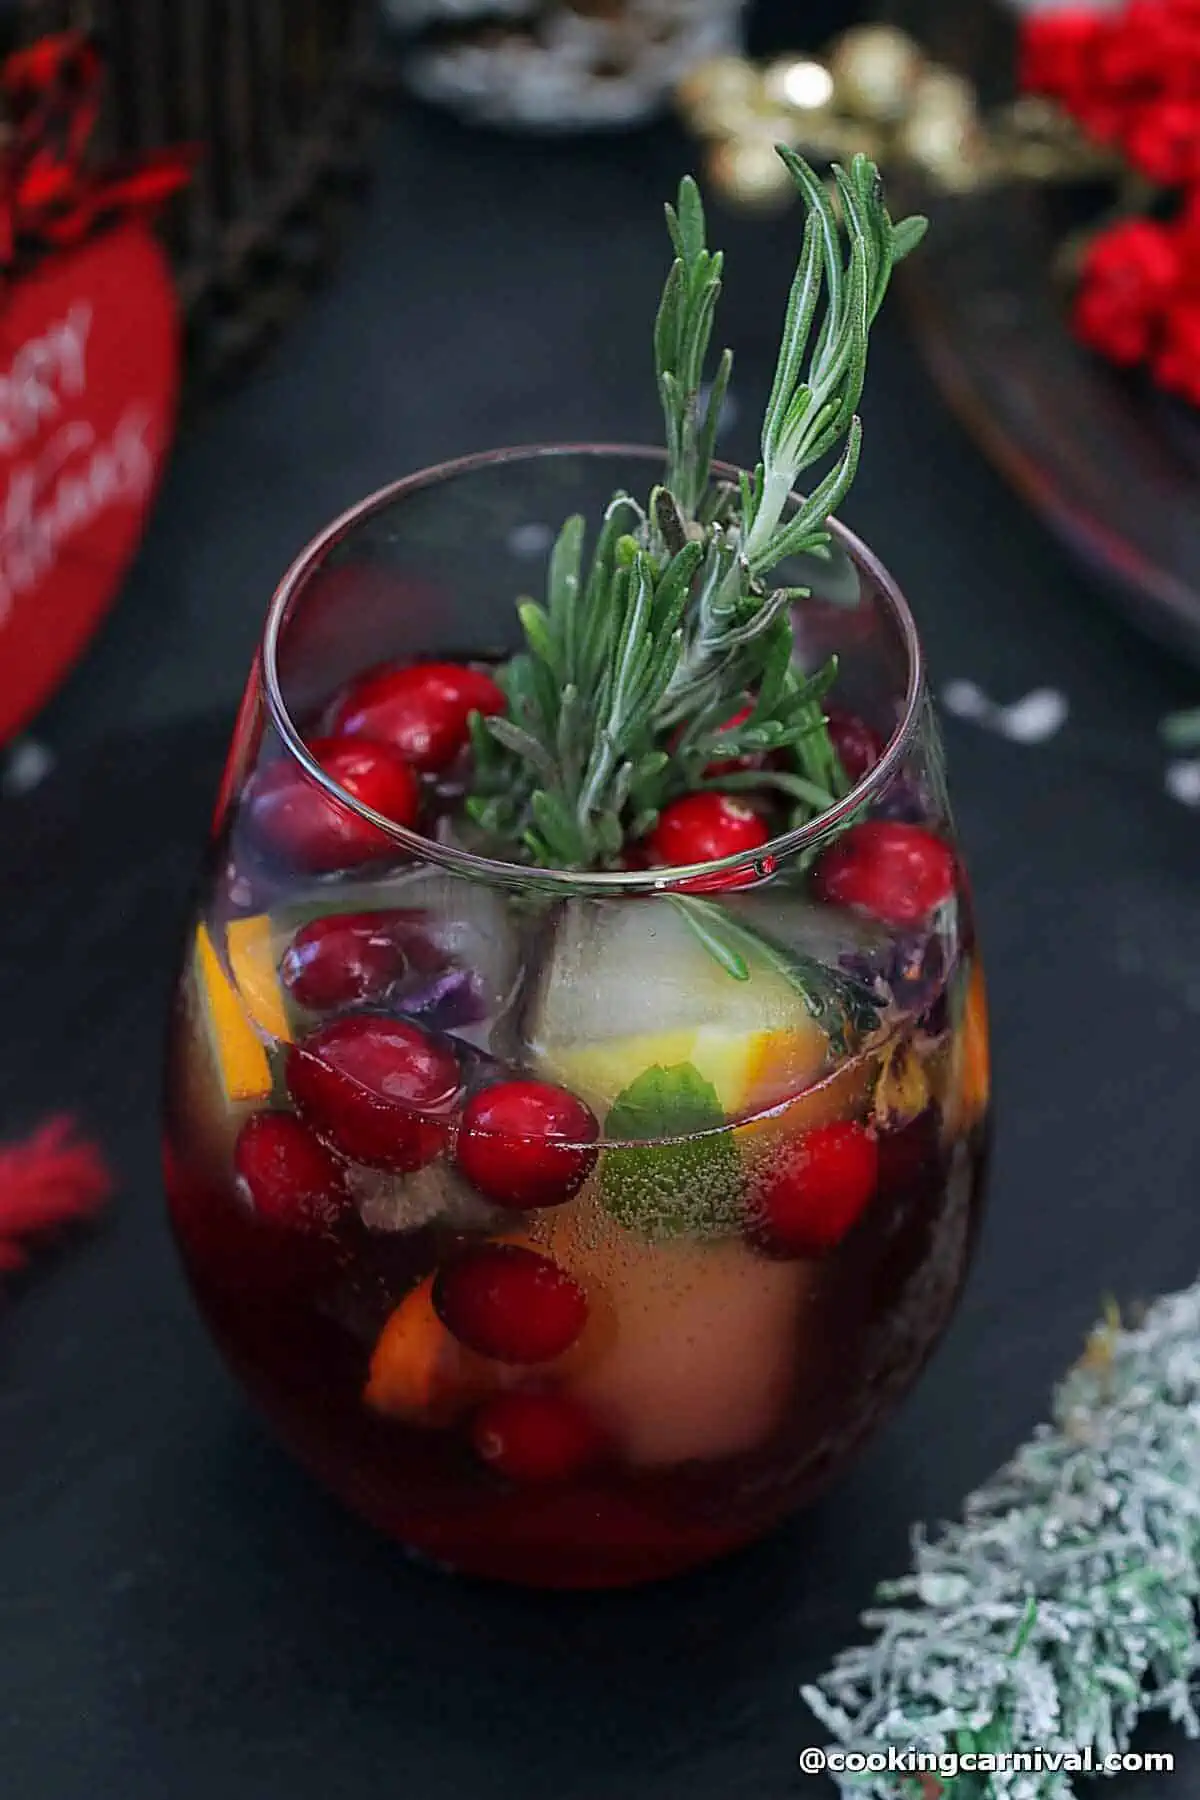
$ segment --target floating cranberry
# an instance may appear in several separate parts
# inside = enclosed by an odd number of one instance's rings
[[[266,767],[253,780],[247,792],[248,815],[259,838],[277,855],[312,873],[329,873],[394,853],[395,847],[388,835],[330,796],[290,760],[281,760]],[[409,829],[417,822],[420,798],[419,782],[410,764],[387,744],[319,738],[307,746],[317,762],[351,798]]]
[[[258,1217],[269,1224],[314,1233],[333,1225],[350,1204],[344,1166],[308,1125],[288,1112],[263,1112],[253,1115],[240,1129],[234,1151],[234,1166]]]
[[[313,919],[297,932],[282,960],[280,972],[284,984],[298,1004],[313,1011],[327,1011],[381,995],[404,971],[407,961],[394,934],[389,933],[386,913],[335,914]]]
[[[955,891],[956,858],[948,845],[923,827],[895,820],[871,819],[850,827],[821,857],[813,871],[813,887],[820,900],[853,908],[899,928],[920,924]]]
[[[349,1157],[369,1165],[397,1171],[413,1171],[431,1161],[443,1149],[449,1134],[449,1114],[462,1082],[458,1062],[448,1047],[410,1022],[377,1014],[360,1013],[330,1022],[290,1048],[286,1066],[287,1086],[298,1109],[322,1136]]]
[[[610,1449],[605,1435],[593,1417],[576,1401],[561,1393],[512,1391],[493,1397],[483,1404],[472,1421],[471,1438],[478,1457],[510,1482],[544,1483],[574,1479],[589,1472],[604,1461]]]
[[[749,1235],[761,1250],[778,1258],[817,1257],[834,1248],[846,1235],[876,1191],[879,1171],[876,1141],[860,1123],[835,1121],[797,1136],[770,1165],[754,1198]]]
[[[578,1339],[588,1319],[588,1300],[580,1285],[548,1258],[517,1244],[492,1243],[464,1253],[441,1269],[434,1284],[434,1305],[444,1324],[463,1345],[481,1355],[510,1364],[539,1364],[560,1356]]]
[[[858,716],[842,709],[830,707],[826,714],[829,736],[842,764],[844,771],[851,783],[857,784],[873,769],[882,757],[885,747],[883,739]]]
[[[486,1088],[472,1098],[465,1109],[458,1137],[457,1156],[459,1167],[476,1189],[503,1207],[521,1210],[558,1205],[576,1195],[593,1168],[597,1153],[593,1146],[599,1135],[598,1122],[588,1107],[573,1094],[559,1087],[533,1080],[512,1080]]]
[[[755,811],[736,797],[718,792],[693,793],[671,802],[663,809],[648,842],[652,863],[667,867],[712,862],[759,849],[769,841],[769,830]]]
[[[462,665],[444,663],[390,665],[367,674],[352,685],[336,705],[330,720],[331,731],[390,744],[421,772],[436,773],[451,763],[468,742],[470,713],[477,711],[486,716],[503,712],[507,704],[503,692],[489,675]]]

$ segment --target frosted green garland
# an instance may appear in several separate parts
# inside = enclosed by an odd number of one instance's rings
[[[881,1607],[862,1617],[875,1642],[841,1653],[828,1673],[800,1691],[814,1714],[846,1750],[869,1752],[888,1748],[965,1752],[1039,1748],[1104,1756],[1125,1749],[1140,1717],[1163,1713],[1191,1736],[1200,1736],[1192,1685],[1200,1669],[1200,1288],[1199,1284],[1155,1303],[1137,1328],[1121,1329],[1114,1316],[1095,1330],[1085,1355],[1054,1395],[1053,1416],[991,1481],[967,1500],[962,1523],[945,1528],[935,1542],[914,1534],[914,1573],[877,1589]],[[1077,1792],[1067,1772],[961,1774],[940,1786],[946,1800],[1067,1800]],[[891,1800],[931,1791],[916,1778],[862,1773],[837,1777],[843,1794]]]
[[[1161,722],[1161,735],[1168,746],[1174,749],[1189,749],[1200,746],[1200,707],[1193,710],[1171,714]]]

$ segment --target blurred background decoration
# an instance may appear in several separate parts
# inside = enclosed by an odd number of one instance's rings
[[[737,0],[380,0],[399,40],[402,76],[410,89],[476,123],[542,132],[630,127],[671,109],[697,142],[708,185],[728,206],[768,217],[794,203],[791,184],[772,147],[784,139],[819,165],[864,150],[882,164],[899,207],[930,210],[936,224],[924,252],[901,272],[918,341],[938,386],[980,446],[1124,610],[1167,645],[1200,663],[1200,123],[1200,3],[1196,0],[891,0],[783,7]],[[750,54],[764,35],[774,45],[769,57]]]
[[[0,350],[0,743],[23,726],[72,668],[117,597],[138,549],[172,441],[182,388],[192,399],[241,368],[283,322],[332,253],[348,198],[364,170],[367,109],[360,96],[377,17],[373,0],[0,0]]]
[[[376,19],[373,0],[9,0],[0,9],[5,51],[70,27],[95,34],[105,54],[108,86],[96,146],[98,156],[138,155],[184,141],[204,149],[193,182],[162,220],[188,329],[188,368],[192,392],[238,369],[279,327],[334,251],[349,197],[365,173],[370,110],[361,103]]]
[[[406,79],[415,93],[490,124],[552,131],[624,127],[642,122],[660,111],[676,82],[696,63],[737,47],[748,0],[385,0],[385,14],[402,34],[415,34],[405,56]]]
[[[765,62],[737,53],[700,62],[676,86],[676,109],[703,146],[710,185],[731,205],[767,213],[792,204],[791,184],[771,148],[781,138],[819,162],[865,150],[881,163],[899,203],[932,212],[937,229],[900,277],[923,353],[938,384],[977,442],[1125,610],[1160,641],[1200,663],[1200,7],[1195,0],[1099,0],[1092,6],[999,5],[996,0],[880,0],[879,18]]]
[[[1115,173],[1120,165],[1111,148],[1092,142],[1063,109],[1043,95],[1020,94],[988,109],[967,75],[928,54],[913,35],[884,21],[852,26],[821,51],[778,56],[761,64],[735,54],[700,62],[679,83],[675,98],[683,122],[705,144],[710,184],[731,204],[772,209],[795,202],[794,185],[773,149],[782,140],[818,163],[867,153],[890,172],[910,170],[939,194],[965,194],[1015,181],[1094,180]]]

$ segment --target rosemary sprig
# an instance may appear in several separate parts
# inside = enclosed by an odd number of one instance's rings
[[[669,899],[701,942],[735,979],[746,980],[749,972],[747,957],[775,968],[802,997],[810,1017],[823,1028],[835,1053],[850,1054],[879,1026],[882,1003],[879,997],[859,980],[775,940],[770,934],[734,918],[729,911],[693,895],[669,895]]]
[[[914,1535],[914,1573],[879,1588],[880,1607],[863,1618],[875,1641],[840,1655],[827,1675],[801,1691],[812,1712],[842,1745],[869,1756],[889,1747],[926,1753],[926,1776],[866,1771],[838,1776],[843,1794],[901,1800],[935,1791],[949,1800],[1072,1800],[1074,1774],[1105,1772],[1104,1759],[1125,1749],[1141,1716],[1162,1713],[1192,1737],[1200,1736],[1193,1686],[1200,1669],[1200,1288],[1200,1283],[1156,1302],[1138,1328],[1121,1330],[1113,1308],[1093,1333],[1086,1353],[1055,1395],[1052,1424],[1044,1425],[991,1482],[967,1500],[963,1520],[931,1540]],[[1050,1753],[1040,1767],[998,1769],[988,1758],[1001,1751],[1031,1752],[1036,1747]],[[978,1760],[956,1774],[950,1757],[967,1752]]]
[[[921,238],[924,220],[891,223],[875,166],[859,156],[848,171],[834,170],[849,238],[844,255],[832,204],[818,177],[792,151],[780,150],[807,203],[807,223],[763,436],[763,461],[734,491],[711,483],[712,452],[733,358],[724,352],[705,406],[701,395],[724,259],[708,249],[701,194],[689,176],[666,217],[675,253],[653,335],[668,447],[666,477],[643,506],[627,493],[613,497],[585,568],[585,521],[573,517],[562,529],[551,559],[544,605],[525,599],[518,608],[526,645],[501,672],[508,711],[473,725],[476,783],[466,811],[491,847],[566,869],[615,867],[627,842],[648,832],[670,799],[712,784],[713,764],[766,751],[776,766],[758,785],[786,797],[794,824],[825,810],[847,788],[821,708],[837,665],[806,675],[794,667],[790,607],[808,589],[769,583],[772,570],[790,557],[823,552],[828,519],[853,480],[861,434],[855,408],[864,382],[868,333],[895,264]],[[796,477],[841,445],[838,461],[789,518],[785,516]],[[735,729],[723,730],[749,696],[753,713]]]
[[[742,484],[742,518],[745,558],[753,574],[762,573],[826,540],[825,524],[851,487],[857,468],[862,436],[857,410],[865,380],[869,331],[885,297],[893,268],[922,241],[928,222],[916,216],[894,225],[887,214],[879,171],[864,155],[855,157],[848,172],[835,165],[834,176],[849,235],[849,251],[844,264],[836,217],[826,188],[803,159],[785,147],[778,151],[803,194],[807,213],[803,247],[790,297],[782,345],[762,431],[762,463]],[[782,516],[800,473],[843,444],[836,465],[784,525]],[[826,310],[810,354],[809,347],[823,289]]]
[[[655,351],[658,385],[667,433],[668,464],[665,484],[685,519],[694,518],[707,489],[720,416],[733,367],[732,351],[724,350],[705,407],[701,410],[701,388],[721,286],[723,252],[709,253],[703,207],[697,183],[689,175],[681,183],[677,206],[664,209],[676,257],[665,286],[655,326]]]

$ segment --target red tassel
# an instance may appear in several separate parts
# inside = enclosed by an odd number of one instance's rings
[[[67,1222],[92,1216],[112,1195],[114,1179],[98,1146],[76,1135],[76,1121],[63,1114],[47,1121],[25,1141],[0,1148],[0,1272],[19,1269],[27,1259],[22,1239],[41,1234]]]

